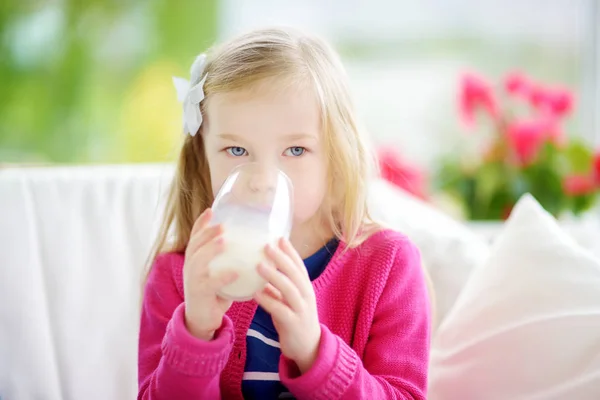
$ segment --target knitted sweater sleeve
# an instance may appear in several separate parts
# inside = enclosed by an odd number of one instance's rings
[[[322,324],[322,333],[317,360],[305,374],[300,375],[294,362],[284,357],[280,360],[280,375],[282,383],[300,400],[363,399],[426,399],[427,376],[430,338],[430,304],[418,250],[408,239],[404,239],[397,250],[382,294],[377,304],[365,351],[362,358],[346,343]]]
[[[138,377],[139,385],[138,399],[152,400],[161,399],[220,399],[219,381],[221,372],[225,366],[233,344],[234,335],[232,321],[225,316],[222,327],[217,331],[213,340],[209,342],[195,338],[187,330],[185,323],[185,305],[173,278],[172,255],[166,254],[158,257],[150,272],[144,292],[139,339]]]

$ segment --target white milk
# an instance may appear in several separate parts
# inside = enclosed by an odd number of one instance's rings
[[[223,297],[233,300],[239,301],[243,301],[251,299],[253,295],[264,287],[266,283],[264,279],[258,274],[256,267],[261,261],[265,259],[264,252],[265,245],[269,242],[269,237],[267,232],[247,226],[243,226],[225,223],[223,236],[225,241],[225,251],[214,258],[209,266],[212,276],[216,275],[223,271],[236,271],[239,277],[233,282],[222,288],[219,294]]]

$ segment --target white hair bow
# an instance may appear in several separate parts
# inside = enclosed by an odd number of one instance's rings
[[[203,86],[207,77],[206,73],[202,78],[206,62],[206,55],[202,54],[197,57],[192,65],[190,75],[191,73],[190,81],[179,77],[173,77],[173,81],[177,94],[178,100],[183,104],[183,125],[184,133],[188,133],[194,137],[202,124],[203,118],[199,105],[204,98],[204,93]]]

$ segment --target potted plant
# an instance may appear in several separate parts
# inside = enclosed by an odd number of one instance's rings
[[[435,172],[435,188],[453,199],[460,207],[466,219],[478,221],[502,220],[507,217],[516,201],[525,193],[530,192],[548,212],[557,217],[569,215],[579,216],[593,207],[600,191],[600,155],[582,140],[565,133],[565,121],[572,113],[574,106],[574,96],[569,89],[553,87],[534,81],[521,73],[512,73],[506,76],[501,85],[494,86],[479,75],[470,73],[463,76],[458,97],[461,117],[465,128],[472,131],[479,127],[479,134],[471,133],[465,137],[465,143],[470,144],[471,151],[459,152],[445,157]]]

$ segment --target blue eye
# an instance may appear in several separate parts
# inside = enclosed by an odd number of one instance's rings
[[[286,150],[285,155],[296,157],[298,157],[304,154],[306,150],[304,147],[296,146],[292,147],[291,147]]]
[[[229,154],[235,157],[240,157],[246,155],[247,155],[247,151],[244,148],[240,147],[228,147],[226,150],[228,153]]]

